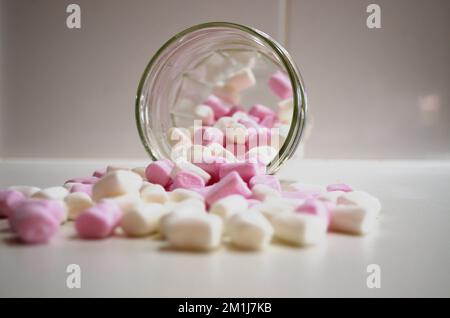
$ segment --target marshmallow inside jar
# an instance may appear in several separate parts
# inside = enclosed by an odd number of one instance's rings
[[[139,134],[144,147],[152,160],[170,159],[175,161],[182,159],[195,164],[209,165],[215,162],[234,162],[247,161],[256,162],[264,166],[266,173],[273,174],[292,156],[300,144],[306,123],[306,96],[300,74],[292,58],[284,48],[268,35],[254,28],[227,22],[211,22],[194,26],[182,31],[167,41],[150,60],[140,80],[136,97],[135,114]]]

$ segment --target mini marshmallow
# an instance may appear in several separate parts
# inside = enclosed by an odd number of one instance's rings
[[[270,108],[261,104],[254,104],[250,109],[248,113],[252,116],[257,117],[260,121],[264,120],[266,116],[275,116],[275,112]]]
[[[368,210],[373,210],[377,215],[381,209],[381,204],[379,200],[373,196],[366,192],[362,191],[353,191],[351,192],[347,192],[339,196],[336,203],[339,205],[355,205],[360,206]]]
[[[330,230],[336,232],[342,232],[352,234],[363,235],[368,233],[374,228],[378,214],[376,210],[370,209],[366,209],[363,207],[355,205],[337,205],[331,209]]]
[[[134,208],[142,202],[141,200],[140,193],[138,192],[131,192],[120,196],[104,198],[99,202],[111,202],[118,206],[123,213],[126,213]]]
[[[142,184],[142,178],[137,174],[133,172],[129,171],[122,170],[118,170],[109,173],[99,180],[94,186],[92,190],[92,199],[96,202],[104,198],[110,198],[138,192]]]
[[[280,192],[271,187],[264,184],[256,184],[252,189],[252,198],[260,201],[264,201],[270,197],[281,197]]]
[[[264,216],[270,220],[276,215],[282,213],[294,213],[295,209],[297,205],[303,202],[299,200],[292,200],[281,198],[274,196],[268,196],[259,206],[258,204],[258,209]]]
[[[237,122],[234,118],[226,116],[219,118],[213,126],[219,129],[225,134],[228,127],[230,127]]]
[[[223,147],[223,145],[216,143],[211,143],[213,144],[209,144],[208,147],[210,149],[212,157],[220,157],[224,158],[227,162],[235,162],[236,160],[236,158],[232,152]]]
[[[237,122],[232,122],[225,130],[225,134],[226,142],[231,143],[241,144],[245,144],[245,143],[247,139],[248,132],[247,128],[243,125]]]
[[[37,192],[32,195],[32,198],[40,199],[57,200],[62,200],[68,195],[69,191],[65,188],[61,186],[56,186],[58,187],[51,187],[43,189]]]
[[[234,171],[237,172],[244,181],[247,182],[253,177],[256,175],[260,174],[260,167],[259,165],[255,163],[243,162],[237,162],[235,163],[225,163],[220,166],[219,173],[220,178],[222,178]]]
[[[12,186],[7,189],[21,192],[25,197],[30,197],[35,193],[41,190],[40,189],[40,188],[33,186]]]
[[[139,175],[142,179],[146,180],[145,171],[146,171],[146,167],[136,167],[132,169],[131,170],[131,171]]]
[[[246,117],[238,119],[238,123],[243,125],[244,126],[248,129],[252,129],[256,130],[260,127],[258,123],[253,119],[248,116],[246,116]],[[234,119],[234,116],[233,117]]]
[[[277,238],[281,240],[292,244],[304,246],[307,245],[314,245],[321,242],[326,237],[327,227],[326,221],[322,218],[314,215],[298,213],[280,213],[272,216],[271,222],[274,229],[274,233]]]
[[[196,174],[189,171],[181,171],[176,174],[176,175],[173,180],[172,184],[171,189],[176,189],[180,188],[187,189],[197,188],[201,188],[205,186],[205,182],[201,177]]]
[[[222,131],[218,128],[216,127],[208,127],[202,126],[204,127],[197,128],[193,133],[194,138],[193,139],[193,143],[195,144],[199,144],[205,146],[206,146],[212,143],[217,143],[221,145],[223,145],[224,141],[224,135]]]
[[[187,145],[187,146],[191,144],[191,135],[188,129],[179,127],[172,127],[168,130],[167,135],[167,137],[169,144],[173,147],[177,145]]]
[[[315,215],[322,218],[326,221],[327,227],[327,229],[330,222],[330,211],[328,210],[326,205],[322,201],[313,199],[306,199],[302,204],[298,205],[295,211],[299,213],[304,213],[312,215]]]
[[[263,174],[259,175],[256,175],[251,178],[249,182],[249,186],[251,190],[255,185],[262,184],[267,186],[270,187],[278,192],[281,192],[281,186],[279,180],[276,176],[272,175],[268,175]]]
[[[220,176],[219,174],[221,165],[227,161],[222,157],[210,157],[212,158],[208,158],[207,162],[204,162],[196,163],[196,165],[208,173],[211,177],[212,178],[208,181],[211,183],[215,183],[220,180]]]
[[[67,207],[68,213],[68,219],[70,220],[74,220],[85,210],[93,206],[94,205],[90,196],[85,193],[81,192],[75,192],[67,195],[64,199],[64,201]]]
[[[129,236],[142,236],[149,235],[157,231],[159,221],[162,215],[166,214],[166,210],[163,205],[151,203],[152,204],[141,204],[132,209],[123,215],[121,222],[121,227],[124,232]]]
[[[197,105],[194,110],[194,114],[197,119],[201,120],[203,125],[208,126],[209,126],[213,125],[215,120],[214,121],[215,115],[213,110],[210,106],[206,105]]]
[[[277,71],[277,72],[273,74],[269,80],[268,84],[272,92],[280,98],[284,99],[288,98],[292,96],[292,89],[290,80],[286,73],[281,71]]]
[[[158,225],[158,229],[163,238],[166,236],[167,229],[167,225],[171,219],[181,216],[193,215],[202,214],[206,214],[204,203],[198,200],[192,198],[179,202],[171,202],[165,205],[165,213],[161,217]]]
[[[245,68],[235,73],[228,77],[226,84],[229,87],[235,91],[240,92],[253,86],[256,84],[256,80],[254,75],[251,69],[249,68]]]
[[[272,226],[268,220],[258,211],[254,210],[251,210],[235,214],[227,221],[227,232],[230,238],[232,244],[240,248],[252,250],[260,250],[267,246],[270,242],[274,231]]]
[[[90,239],[99,239],[107,237],[113,234],[115,230],[119,225],[122,217],[122,212],[117,205],[110,201],[105,201],[99,203],[94,206],[83,211],[75,220],[75,227],[78,234],[81,238]]]
[[[162,186],[158,184],[153,184],[149,183],[140,188],[140,192],[141,198],[143,202],[148,203],[156,203],[163,204],[169,201],[169,196],[168,194]]]
[[[192,163],[182,158],[180,158],[175,161],[175,166],[171,174],[172,177],[176,176],[180,171],[188,171],[192,173],[196,174],[204,180],[205,184],[208,182],[211,177],[208,173],[203,170]]]
[[[248,199],[252,194],[250,190],[247,185],[236,171],[234,171],[229,173],[213,186],[208,192],[205,199],[209,206],[215,202],[227,196],[234,194],[241,195]]]
[[[228,218],[237,213],[245,212],[248,208],[248,202],[243,196],[239,195],[230,195],[219,200],[212,204],[209,210],[210,213],[220,216],[224,220],[228,219]]]
[[[207,158],[211,157],[211,150],[206,146],[199,144],[195,144],[187,148],[186,154],[187,154],[186,158],[178,158],[174,161],[177,162],[183,160],[194,164],[200,162],[202,162]],[[175,173],[174,171],[172,175],[173,177]]]
[[[148,181],[154,184],[158,184],[165,187],[171,182],[171,176],[174,165],[170,160],[164,159],[166,160],[161,160],[155,161],[149,164],[146,169],[146,177]]]
[[[61,205],[54,201],[39,199],[26,199],[17,204],[14,212],[9,219],[11,227],[23,242],[33,244],[45,243],[51,240],[57,233],[62,217],[64,213]]]
[[[1,191],[0,192],[0,217],[8,217],[12,214],[15,207],[18,203],[26,199],[26,196],[21,192],[14,190],[3,190]]]
[[[205,214],[190,214],[180,215],[169,218],[165,227],[165,231],[167,239],[170,245],[178,249],[182,249],[206,251],[216,248],[220,245],[221,241],[223,223],[221,218],[215,215],[203,213]]]
[[[176,189],[169,193],[169,198],[171,202],[181,202],[190,199],[194,199],[203,202],[204,200],[202,196],[196,192],[186,189],[178,188],[180,189]]]
[[[204,103],[204,104],[209,106],[213,109],[214,113],[215,119],[218,119],[228,114],[230,110],[230,107],[224,103],[221,99],[214,95],[210,95]]]

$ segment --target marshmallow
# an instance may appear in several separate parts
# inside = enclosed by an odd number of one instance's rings
[[[180,158],[175,161],[175,166],[171,174],[172,177],[176,176],[179,172],[184,170],[196,174],[204,180],[205,184],[208,182],[211,177],[208,173],[203,170],[192,163],[182,158]]]
[[[239,92],[249,88],[255,85],[256,84],[256,80],[254,75],[251,69],[249,68],[245,68],[228,77],[226,84],[229,87],[233,90]]]
[[[69,192],[66,188],[59,186],[55,187],[51,187],[43,189],[35,193],[30,197],[40,199],[57,200],[62,200],[67,196]]]
[[[81,238],[90,239],[99,239],[107,237],[113,234],[115,230],[121,222],[122,212],[118,206],[112,202],[108,201],[104,201],[99,203],[96,205],[83,211],[75,220],[75,227],[78,234]]]
[[[203,125],[208,126],[214,125],[214,121],[215,115],[213,110],[210,106],[206,105],[197,105],[194,110],[194,114],[197,119],[201,120]]]
[[[228,127],[231,127],[234,123],[235,125],[236,121],[234,118],[226,116],[219,118],[213,126],[219,129],[225,134]]]
[[[307,245],[314,245],[320,242],[326,237],[327,227],[326,221],[322,218],[314,215],[298,213],[280,213],[275,215],[271,218],[271,222],[274,229],[274,233],[277,238],[281,240],[292,244],[304,246]]]
[[[75,183],[77,184],[72,184],[70,188],[69,187],[69,192],[72,193],[81,192],[86,194],[91,197],[92,195],[93,184],[87,184]]]
[[[243,125],[239,123],[235,122],[234,122],[229,125],[229,126],[225,128],[225,132],[226,142],[231,143],[241,144],[245,144],[247,138],[248,132],[247,128]]]
[[[168,194],[162,186],[158,184],[153,184],[149,183],[149,184],[144,185],[140,190],[141,199],[146,203],[156,203],[163,204],[169,201],[169,196]]]
[[[40,188],[32,186],[12,186],[7,189],[21,192],[25,197],[30,197],[35,193],[41,190],[40,189]]]
[[[232,171],[234,172],[229,173],[212,187],[208,192],[205,199],[209,206],[218,200],[230,195],[235,194],[241,195],[247,198],[251,197],[251,192],[248,188],[247,185],[236,171]]]
[[[101,168],[103,169],[98,169],[93,172],[92,176],[99,178],[102,178],[105,174],[106,176],[106,168]]]
[[[0,191],[0,217],[8,217],[12,214],[15,207],[18,203],[24,200],[25,200],[26,196],[21,192],[14,190],[4,190]]]
[[[381,204],[379,200],[373,196],[366,192],[362,191],[353,191],[351,192],[346,192],[339,196],[336,203],[339,205],[357,205],[362,207],[368,210],[373,210],[377,215],[381,209]]]
[[[280,192],[271,187],[264,184],[256,184],[252,189],[252,198],[261,201],[265,201],[267,198],[272,197],[281,197]]]
[[[75,220],[81,212],[93,206],[93,204],[92,200],[88,194],[81,192],[75,192],[67,195],[64,199],[64,201],[67,207],[68,213],[68,219],[71,220]]]
[[[267,115],[259,122],[260,126],[268,128],[273,128],[278,121],[278,116],[275,114],[269,114],[271,115]]]
[[[142,236],[149,235],[155,232],[158,228],[158,224],[161,216],[165,214],[166,210],[163,205],[159,204],[152,203],[148,204],[141,204],[135,207],[123,215],[121,222],[121,227],[124,232],[129,236]]]
[[[211,152],[212,157],[221,157],[225,159],[225,160],[229,162],[233,162],[236,161],[236,158],[232,152],[223,147],[223,145],[216,143],[212,143],[208,145],[208,148]]]
[[[278,102],[278,108],[277,115],[279,122],[283,123],[284,124],[288,124],[291,122],[293,114],[293,102],[292,98]]]
[[[54,201],[38,199],[26,199],[17,204],[14,212],[9,219],[11,227],[23,242],[34,244],[45,243],[51,240],[55,236],[57,232],[64,213],[61,205]]]
[[[279,198],[275,196],[268,196],[259,206],[258,204],[258,209],[264,216],[270,220],[276,215],[282,213],[294,213],[296,206],[302,202],[300,201],[295,201],[282,198]]]
[[[198,144],[206,146],[212,143],[217,143],[221,145],[223,145],[224,141],[224,135],[222,131],[218,128],[216,127],[204,127],[204,126],[194,130],[193,134],[194,138],[193,142],[195,143],[193,144]]]
[[[279,97],[279,98],[284,99],[291,97],[292,97],[292,89],[290,80],[286,73],[282,72],[283,71],[279,71],[275,73],[270,77],[268,84],[273,93]]]
[[[162,185],[160,186],[166,187],[171,181],[171,176],[174,165],[170,160],[161,160],[155,161],[151,163],[147,166],[145,174],[148,181],[152,183]]]
[[[236,163],[225,163],[220,166],[219,173],[220,178],[222,178],[234,171],[237,172],[244,181],[247,182],[252,178],[257,175],[260,174],[260,169],[259,165],[255,163],[243,162],[238,162]]]
[[[326,192],[321,194],[316,198],[319,200],[323,202],[333,204],[331,205],[336,205],[337,201],[337,199],[345,192],[341,191],[332,191],[330,192]]]
[[[202,196],[196,192],[186,189],[178,188],[180,189],[176,189],[169,193],[169,198],[171,202],[181,202],[190,199],[194,199],[203,202],[204,200]]]
[[[218,97],[214,95],[210,95],[204,103],[206,105],[210,106],[213,110],[215,118],[216,119],[218,119],[228,114],[230,110],[230,107],[223,102]]]
[[[306,199],[304,202],[297,206],[298,207],[294,210],[299,213],[304,213],[312,215],[315,215],[322,218],[326,221],[327,227],[328,228],[330,221],[330,211],[328,210],[326,204],[321,201],[313,199]]]
[[[121,170],[117,170],[109,173],[99,180],[94,186],[92,190],[92,199],[96,202],[104,198],[108,198],[115,197],[138,192],[142,184],[142,179],[139,175],[135,173],[130,171]]]
[[[375,225],[378,214],[375,210],[371,209],[366,209],[360,206],[354,205],[337,205],[331,209],[331,213],[330,228],[331,231],[348,233],[352,234],[363,235],[368,233],[372,230]]]
[[[254,104],[250,109],[248,113],[249,113],[249,115],[256,117],[261,121],[265,119],[265,117],[270,116],[275,116],[275,112],[273,110],[266,106],[259,104]]]
[[[252,250],[260,250],[267,246],[270,242],[274,231],[272,226],[268,220],[258,211],[254,210],[251,210],[233,215],[227,222],[227,232],[230,238],[232,244],[240,248]]]
[[[330,192],[337,191],[349,192],[353,191],[352,187],[346,184],[340,183],[342,184],[331,184],[326,187],[326,191]]]
[[[223,226],[221,218],[215,215],[204,213],[189,213],[187,214],[181,214],[168,218],[168,219],[165,225],[165,234],[170,245],[178,249],[198,250],[205,251],[216,248],[221,244],[222,228]]]
[[[207,158],[211,157],[211,150],[207,147],[203,145],[199,144],[195,144],[187,148],[186,154],[187,154],[186,158],[178,158],[174,161],[176,162],[181,161],[187,161],[191,163],[195,163],[202,162]]]
[[[274,148],[270,146],[257,146],[259,147],[254,147],[249,150],[246,154],[245,157],[248,162],[255,163],[259,162],[260,163],[267,166],[268,165],[275,159],[278,154],[278,151]]]
[[[248,208],[248,202],[243,196],[239,195],[230,195],[219,200],[212,204],[209,210],[210,213],[220,216],[224,220],[228,219],[228,218],[237,213],[245,212]]]
[[[214,96],[215,95],[225,102],[231,104],[239,104],[240,100],[240,96],[239,91],[236,90],[231,86],[225,83],[219,83],[214,87],[213,92]],[[217,114],[216,117],[217,119]]]
[[[205,186],[205,181],[198,175],[189,171],[179,171],[174,178],[172,184],[171,189],[183,188],[184,189],[201,188]]]
[[[278,192],[281,192],[281,186],[279,180],[276,176],[272,175],[266,175],[260,174],[262,175],[256,175],[251,178],[249,182],[249,186],[251,190],[255,186],[261,184],[265,185],[269,187],[270,187]]]
[[[111,202],[118,206],[123,213],[126,213],[141,203],[141,199],[140,194],[139,192],[131,192],[120,196],[104,198],[99,202]]]

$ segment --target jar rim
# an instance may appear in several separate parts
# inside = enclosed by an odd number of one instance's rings
[[[277,158],[268,165],[268,173],[275,173],[287,159],[291,158],[295,152],[301,140],[305,124],[305,120],[307,111],[307,98],[302,78],[298,69],[292,58],[285,48],[281,46],[278,42],[268,35],[260,30],[233,22],[206,22],[185,29],[173,36],[161,46],[149,61],[139,81],[138,87],[135,100],[135,116],[136,124],[141,142],[152,160],[160,160],[151,149],[146,139],[143,125],[140,119],[140,102],[146,80],[150,71],[157,60],[166,49],[168,47],[176,41],[189,33],[204,29],[219,27],[224,27],[244,31],[261,40],[273,50],[281,62],[288,74],[291,83],[293,94],[293,113],[288,134],[283,144],[279,150]]]

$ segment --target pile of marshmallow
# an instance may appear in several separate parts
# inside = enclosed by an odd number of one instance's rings
[[[168,244],[175,249],[207,251],[217,249],[223,242],[245,250],[261,250],[275,240],[288,244],[299,246],[315,245],[324,240],[328,231],[333,231],[354,234],[367,234],[376,223],[381,207],[379,200],[364,191],[355,191],[347,184],[333,184],[326,187],[299,183],[281,183],[277,176],[265,174],[265,166],[258,162],[219,162],[195,164],[185,160],[172,161],[165,159],[152,162],[147,166],[131,169],[124,167],[110,166],[103,170],[95,171],[92,176],[76,178],[66,181],[64,185],[42,189],[28,186],[14,186],[0,192],[0,216],[7,218],[12,231],[23,243],[47,243],[57,236],[61,223],[73,224],[78,237],[85,239],[103,239],[122,232],[129,237],[164,237]]]
[[[251,106],[247,112],[239,102],[239,95],[257,83],[251,68],[247,67],[230,75],[213,89],[211,95],[204,101],[193,109],[191,114],[194,120],[194,125],[187,128],[183,127],[171,127],[167,133],[167,139],[171,147],[171,158],[174,160],[182,155],[186,158],[186,149],[193,145],[205,146],[205,151],[211,152],[215,156],[224,156],[229,160],[237,160],[244,161],[257,156],[257,152],[264,152],[264,160],[268,162],[276,156],[288,134],[292,117],[293,109],[292,89],[289,77],[282,71],[275,72],[269,79],[268,86],[271,92],[280,99],[275,110],[262,104],[256,104]]]

